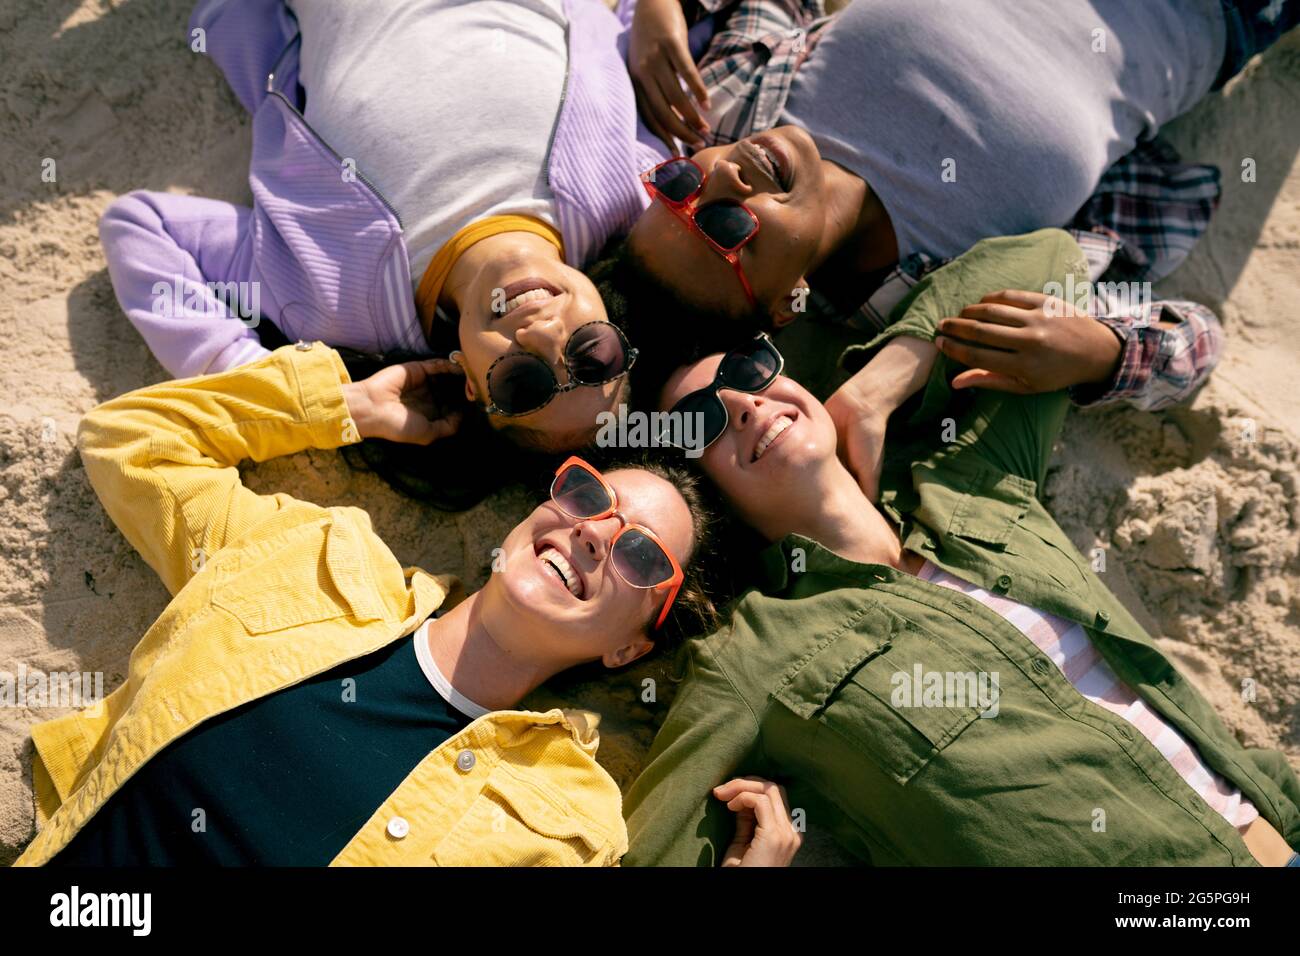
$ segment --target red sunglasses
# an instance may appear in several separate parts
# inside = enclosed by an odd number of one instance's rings
[[[668,590],[668,597],[654,625],[655,631],[662,626],[684,581],[684,574],[679,564],[658,536],[645,526],[628,522],[618,510],[617,494],[600,473],[578,456],[571,456],[556,471],[550,489],[551,499],[559,509],[572,519],[595,521],[617,515],[623,525],[611,544],[609,554],[613,568],[627,584],[639,589]]]
[[[761,224],[756,215],[744,204],[735,200],[725,199],[699,205],[698,200],[707,180],[707,173],[691,158],[677,157],[659,164],[641,176],[644,187],[653,200],[658,198],[690,229],[701,236],[730,264],[740,280],[750,306],[757,309],[757,301],[740,262],[739,252],[758,232]]]

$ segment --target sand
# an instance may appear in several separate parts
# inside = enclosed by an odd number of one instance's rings
[[[102,671],[107,690],[120,683],[131,647],[167,602],[165,589],[102,514],[73,447],[77,418],[100,400],[166,377],[115,304],[96,232],[96,220],[113,197],[138,188],[194,193],[247,203],[248,119],[211,64],[189,50],[185,29],[188,0],[5,0],[0,15],[0,334],[7,348],[0,381],[0,670]],[[1300,267],[1300,37],[1292,36],[1225,90],[1170,127],[1169,134],[1189,160],[1215,162],[1224,170],[1224,202],[1204,243],[1158,291],[1200,299],[1222,313],[1230,340],[1221,369],[1190,407],[1157,415],[1121,409],[1075,413],[1067,424],[1046,490],[1049,505],[1081,549],[1105,548],[1105,579],[1217,706],[1231,728],[1246,745],[1281,748],[1300,769],[1300,536],[1297,532],[1300,369]],[[400,498],[372,476],[352,473],[334,453],[310,452],[248,469],[247,481],[258,490],[282,490],[323,503],[364,505],[400,560],[483,583],[494,544],[530,505],[521,492],[506,493],[462,515],[447,515]],[[671,695],[662,664],[537,695],[538,706],[562,701],[604,712],[602,759],[622,784],[630,781]],[[10,862],[33,835],[30,725],[64,712],[56,708],[0,707],[0,862]],[[659,678],[658,701],[641,701],[642,679]],[[1245,158],[1255,160],[1255,182],[1240,180]],[[46,158],[55,160],[56,182],[41,178]]]

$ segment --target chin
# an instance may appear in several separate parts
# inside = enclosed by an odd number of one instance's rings
[[[503,572],[494,573],[488,584],[497,584],[506,602],[520,617],[557,628],[565,626],[567,615],[553,591],[553,585],[538,574],[524,573],[514,573],[508,568]]]

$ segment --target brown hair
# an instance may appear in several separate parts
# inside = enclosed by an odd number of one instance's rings
[[[669,452],[652,450],[629,454],[596,449],[584,456],[593,466],[603,471],[628,470],[643,470],[666,481],[676,489],[686,504],[692,520],[692,549],[688,556],[677,555],[683,571],[684,579],[673,606],[660,630],[648,632],[657,653],[673,650],[688,638],[710,632],[717,626],[719,600],[716,591],[715,537],[720,514],[715,491],[694,472],[675,460]]]

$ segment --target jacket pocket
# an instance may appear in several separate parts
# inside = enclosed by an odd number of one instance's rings
[[[1022,523],[1035,501],[1036,482],[1011,474],[982,471],[977,477],[971,492],[962,494],[954,507],[948,529],[950,534],[1002,549],[1009,544],[1015,531]]]
[[[906,784],[986,710],[988,697],[997,691],[991,674],[982,678],[972,661],[946,641],[890,614],[894,620],[886,638],[845,635],[854,650],[842,649],[836,655],[848,666],[842,680],[832,683],[821,679],[803,683],[803,715],[814,719],[855,746],[862,756],[900,784]],[[985,703],[981,703],[980,686],[986,688]]]
[[[1035,503],[1037,485],[1033,481],[978,462],[964,461],[954,458],[943,458],[938,462],[920,462],[913,466],[912,475],[918,501],[912,514],[919,523],[937,533],[977,542],[998,550],[1005,550]]]
[[[521,778],[506,764],[496,767],[466,811],[438,844],[432,855],[434,864],[441,866],[579,866],[612,863],[607,857],[612,842],[594,826],[531,782]]]
[[[372,587],[364,570],[364,560],[352,530],[329,522],[299,526],[274,539],[218,555],[211,602],[236,617],[249,634],[262,634],[348,616],[358,620],[370,620],[381,616]]]

